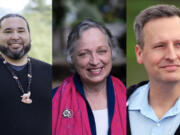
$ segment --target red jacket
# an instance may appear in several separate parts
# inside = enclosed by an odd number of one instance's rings
[[[60,86],[55,94],[53,98],[52,105],[52,135],[91,135],[91,131],[90,127],[89,120],[86,103],[84,99],[81,94],[77,91],[74,83],[73,76],[72,76],[68,78],[60,85]],[[115,104],[114,111],[110,128],[111,134],[112,135],[126,135],[126,89],[120,80],[116,78],[111,76],[112,81],[113,83],[115,99]]]

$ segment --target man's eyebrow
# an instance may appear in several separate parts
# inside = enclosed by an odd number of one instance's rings
[[[23,29],[24,31],[25,27],[18,27],[18,29]]]

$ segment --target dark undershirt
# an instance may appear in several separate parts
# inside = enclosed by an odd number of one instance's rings
[[[51,69],[50,65],[47,64],[43,62],[33,59],[31,59],[32,69],[33,79],[32,77],[31,90],[30,88],[31,94],[32,104],[25,104],[21,102],[21,99],[22,93],[18,87],[17,83],[4,65],[2,60],[0,58],[0,109],[0,135],[51,135],[51,109],[52,111],[51,104]],[[11,67],[15,73],[19,78],[25,90],[26,93],[28,79],[27,75],[28,71],[28,65],[26,64],[22,70],[18,71]]]
[[[24,68],[27,64],[20,66],[13,65],[8,63],[8,65],[12,68],[17,71],[20,71],[24,69]]]
[[[8,63],[8,64],[10,67],[11,68],[12,68],[15,73],[18,77],[23,88],[25,93],[27,92],[28,79],[27,76],[28,69],[27,68],[27,64],[20,66],[13,65]]]

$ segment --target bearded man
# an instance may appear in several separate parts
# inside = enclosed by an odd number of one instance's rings
[[[1,107],[0,116],[0,134],[5,135],[51,135],[51,97],[50,93],[51,85],[51,66],[44,62],[31,58],[27,54],[31,47],[31,41],[30,30],[29,25],[26,19],[22,16],[18,14],[7,14],[0,19],[0,75],[0,109]]]

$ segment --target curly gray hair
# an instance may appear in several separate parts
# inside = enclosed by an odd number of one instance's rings
[[[108,42],[108,44],[111,48],[113,47],[112,36],[109,30],[103,25],[99,23],[89,19],[84,19],[84,20],[75,26],[72,30],[68,37],[67,46],[65,51],[66,57],[66,59],[67,63],[72,67],[73,71],[74,69],[71,57],[72,57],[72,54],[74,49],[77,44],[77,40],[80,39],[81,35],[84,31],[89,29],[92,28],[97,28],[102,32],[104,33],[107,38]]]

